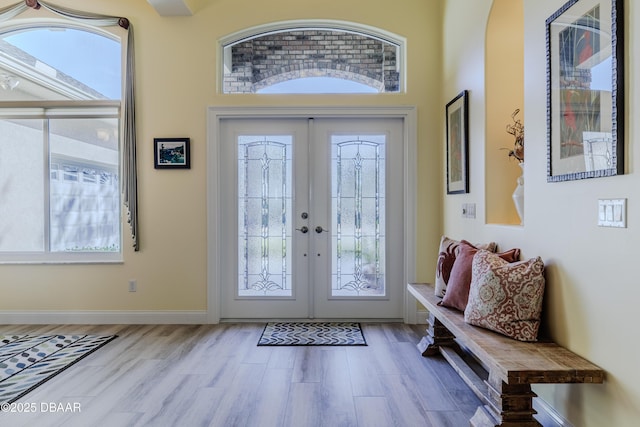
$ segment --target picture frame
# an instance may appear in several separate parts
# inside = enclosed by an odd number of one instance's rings
[[[191,158],[190,147],[190,138],[186,138],[154,138],[154,169],[190,169]]]
[[[624,91],[623,0],[570,0],[546,20],[547,78],[547,182],[557,182],[624,174]]]
[[[446,105],[446,170],[447,194],[461,194],[469,192],[469,161],[468,154],[469,150],[468,125],[468,90],[463,90]]]

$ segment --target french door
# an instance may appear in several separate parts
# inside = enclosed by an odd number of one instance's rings
[[[289,318],[364,319],[403,318],[404,285],[403,280],[403,206],[403,121],[399,118],[380,119],[352,118],[224,118],[220,123],[219,160],[218,164],[221,187],[219,214],[219,255],[221,307],[219,317],[229,319],[285,319]]]

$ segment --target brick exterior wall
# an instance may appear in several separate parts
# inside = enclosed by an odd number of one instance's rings
[[[235,44],[231,48],[231,66],[227,65],[231,72],[224,75],[224,93],[254,93],[260,89],[280,82],[305,77],[323,76],[340,78],[358,82],[376,88],[381,92],[397,92],[399,88],[399,74],[397,70],[397,46],[369,37],[352,33],[324,30],[303,30],[270,34]]]

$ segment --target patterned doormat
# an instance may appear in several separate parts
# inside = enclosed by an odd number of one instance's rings
[[[0,404],[7,404],[13,402],[115,338],[116,335],[105,336],[85,335],[49,335],[43,336],[21,335],[0,335]]]
[[[359,323],[351,322],[271,322],[266,325],[257,346],[367,346],[366,342]]]

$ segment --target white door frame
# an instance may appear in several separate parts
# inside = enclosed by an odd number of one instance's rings
[[[222,226],[219,222],[220,190],[221,180],[218,168],[219,158],[220,124],[222,119],[243,118],[371,118],[379,117],[403,119],[404,149],[404,245],[404,283],[415,281],[416,225],[417,145],[417,115],[415,107],[358,107],[331,106],[327,107],[209,107],[207,113],[207,253],[207,322],[212,323],[220,323],[221,291],[219,273],[221,269],[218,250],[220,246],[218,229]],[[405,323],[415,323],[417,308],[405,290],[405,300],[403,310]]]

